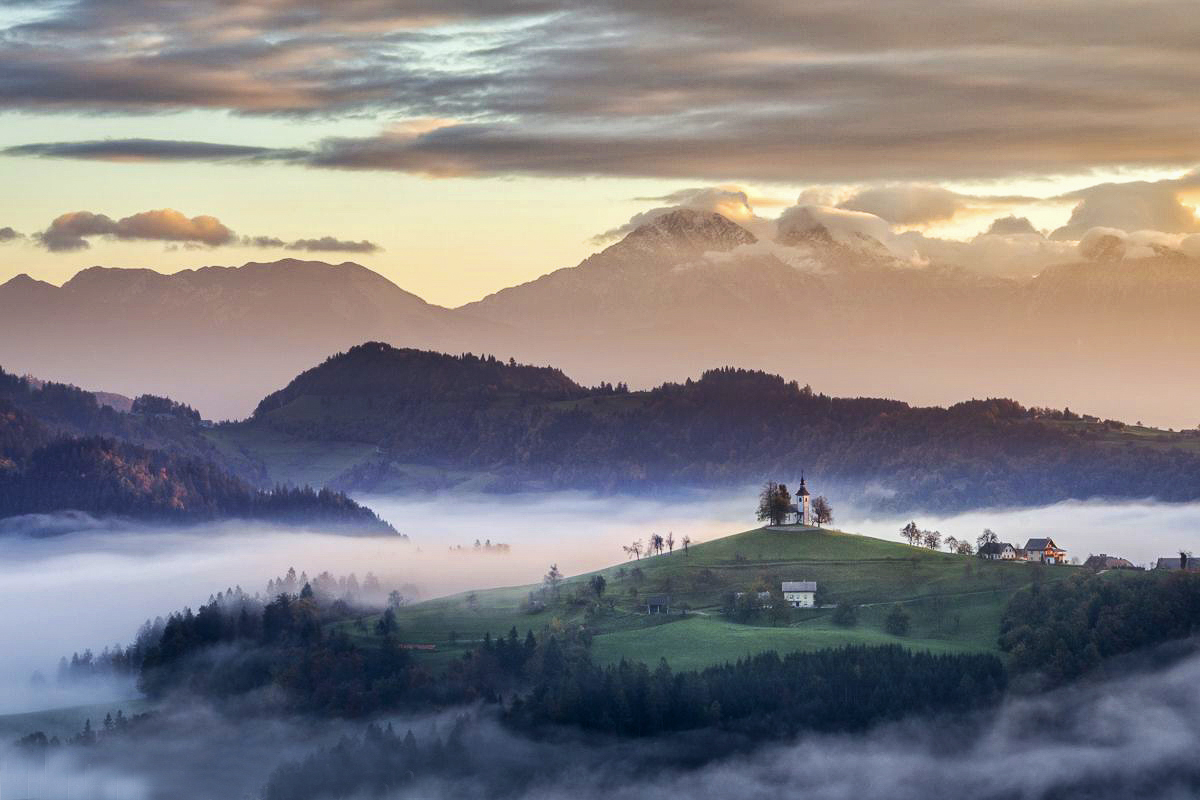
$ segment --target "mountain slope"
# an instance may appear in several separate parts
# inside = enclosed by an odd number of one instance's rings
[[[199,419],[191,409],[162,398],[142,396],[135,400],[131,414],[100,406],[92,394],[73,387],[50,383],[35,385],[0,371],[0,517],[73,511],[159,521],[190,522],[238,517],[379,533],[395,532],[370,510],[333,491],[289,488],[263,492],[204,457],[217,451],[197,430]],[[162,448],[143,447],[138,441],[160,441]],[[95,435],[98,430],[112,435]]]

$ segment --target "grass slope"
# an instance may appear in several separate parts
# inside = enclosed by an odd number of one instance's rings
[[[420,655],[434,666],[456,657],[488,634],[497,638],[515,626],[519,632],[584,624],[593,632],[593,657],[606,664],[625,659],[654,663],[663,658],[677,668],[701,667],[772,649],[785,652],[851,644],[896,642],[912,648],[940,652],[997,652],[1000,614],[1013,593],[1034,582],[1060,580],[1075,572],[1075,568],[985,561],[832,530],[776,531],[756,529],[659,556],[648,557],[565,580],[558,599],[536,614],[522,609],[536,585],[479,591],[429,601],[398,610],[401,641],[436,644],[439,651]],[[831,623],[832,609],[796,610],[785,623],[740,624],[728,620],[719,612],[726,593],[777,585],[782,580],[816,580],[830,604],[845,600],[859,607],[859,624],[845,629]],[[901,603],[913,619],[909,634],[900,638],[884,632],[883,619],[894,604]],[[645,595],[668,592],[676,609],[688,612],[651,617],[640,604]],[[609,582],[605,597],[613,603],[573,602],[576,595],[586,597],[587,581],[597,573]],[[345,629],[362,642],[370,642],[375,618],[368,618],[365,626],[347,625]]]

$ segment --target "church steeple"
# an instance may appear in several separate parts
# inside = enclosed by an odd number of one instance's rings
[[[802,472],[800,484],[796,492],[797,504],[797,515],[799,523],[806,526],[811,525],[811,503],[810,494],[806,484],[805,478]]]

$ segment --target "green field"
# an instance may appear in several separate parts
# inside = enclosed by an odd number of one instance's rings
[[[1035,582],[1060,580],[1078,571],[1073,567],[985,561],[832,530],[775,531],[756,529],[667,554],[648,557],[567,579],[545,609],[531,613],[527,605],[533,586],[477,591],[412,605],[397,611],[401,641],[437,645],[437,652],[417,655],[435,668],[473,647],[486,635],[502,636],[515,626],[520,633],[584,625],[593,633],[592,656],[601,663],[626,659],[654,663],[664,658],[676,668],[701,667],[768,650],[789,651],[815,649],[851,643],[893,643],[936,652],[996,652],[1001,614],[1012,593]],[[783,580],[817,580],[826,605],[845,601],[858,607],[858,625],[843,628],[832,623],[832,608],[793,611],[788,619],[772,626],[766,614],[753,624],[734,623],[721,614],[722,599],[730,592],[777,586]],[[901,638],[884,632],[884,617],[898,602],[913,619],[909,633]],[[674,612],[667,616],[649,616],[641,603],[648,594],[670,594]],[[342,627],[364,645],[372,641],[375,616]],[[586,592],[587,581],[596,573],[608,581],[603,603],[598,603]]]

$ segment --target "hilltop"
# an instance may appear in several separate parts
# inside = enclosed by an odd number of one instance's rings
[[[394,611],[401,641],[436,645],[437,651],[421,655],[433,664],[443,663],[487,637],[504,637],[513,626],[522,634],[527,629],[585,627],[590,635],[593,660],[609,664],[625,659],[653,664],[664,658],[676,669],[695,668],[769,650],[812,650],[845,644],[897,643],[915,650],[998,653],[1001,614],[1014,593],[1030,584],[1061,580],[1079,571],[1074,567],[988,561],[827,529],[781,532],[763,528],[748,531],[655,556],[648,556],[563,580],[555,599],[538,585],[475,591],[404,607]],[[782,580],[816,580],[819,603],[831,607],[793,610],[787,619],[773,625],[767,614],[747,623],[735,622],[721,612],[729,593],[776,589]],[[884,618],[899,603],[913,620],[908,635],[896,637],[884,631]],[[833,623],[833,605],[843,602],[857,606],[858,624],[847,628]],[[647,596],[669,594],[673,614],[648,615],[644,604]],[[607,584],[598,601],[589,584],[599,574]],[[371,637],[346,624],[345,630],[367,642]],[[530,604],[531,596],[545,599],[545,608]]]

